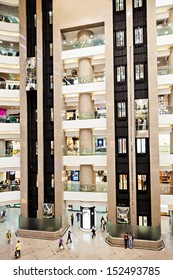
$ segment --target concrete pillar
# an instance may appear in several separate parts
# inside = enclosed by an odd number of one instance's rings
[[[167,23],[173,25],[173,9],[170,9],[169,12],[169,17],[167,22],[169,22]]]
[[[173,171],[170,171],[170,186],[173,186]]]
[[[79,103],[79,116],[81,117],[83,113],[89,114],[93,114],[94,110],[94,108],[92,98],[92,94],[88,93],[82,93],[80,94]]]
[[[91,64],[91,59],[89,58],[81,58],[78,63],[79,75],[80,81],[84,83],[91,82],[93,82],[93,67]],[[90,129],[80,129],[79,134],[79,139],[80,151],[92,152],[93,150],[93,139],[92,130]],[[90,114],[94,113],[94,108],[92,98],[92,94],[90,93],[82,93],[79,97],[79,116],[83,113]],[[95,184],[95,178],[94,174],[93,167],[92,165],[81,165],[80,170],[80,183],[83,184],[89,184],[87,185]],[[93,32],[89,30],[81,30],[78,34],[78,38],[79,42],[84,43],[88,40],[93,36]]]
[[[170,54],[168,60],[168,62],[169,72],[167,73],[172,74],[173,72],[173,48],[170,48]]]
[[[4,140],[0,140],[0,153],[2,156],[5,155],[5,141]]]
[[[95,184],[95,178],[93,170],[93,166],[91,165],[81,165],[80,168],[80,183],[81,185],[86,184],[86,181],[88,185],[92,185]]]
[[[172,105],[173,107],[173,86],[171,89],[171,94],[168,95],[168,105]]]

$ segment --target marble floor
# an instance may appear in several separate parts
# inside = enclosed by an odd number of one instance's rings
[[[171,231],[170,218],[166,216],[162,216],[161,219],[162,236],[165,246],[162,250],[156,251],[137,249],[133,248],[132,250],[121,247],[112,247],[105,242],[106,230],[105,232],[98,228],[97,227],[96,236],[92,240],[91,233],[80,230],[79,223],[75,219],[74,225],[69,227],[72,233],[72,242],[66,245],[67,233],[63,236],[65,247],[63,250],[57,252],[58,246],[58,240],[54,241],[26,238],[17,238],[15,235],[18,225],[18,216],[20,212],[20,208],[7,208],[7,220],[0,224],[0,231],[1,235],[0,242],[0,260],[14,260],[14,250],[17,240],[20,240],[22,244],[21,253],[21,260],[141,260],[173,260],[173,238]],[[8,229],[10,229],[12,233],[12,240],[10,245],[8,244],[5,236]],[[99,221],[102,214],[98,214],[97,217]],[[71,212],[69,214],[70,217]]]

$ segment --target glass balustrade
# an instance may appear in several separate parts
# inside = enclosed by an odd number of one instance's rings
[[[65,76],[63,79],[63,85],[68,85],[66,86],[70,85],[81,84],[90,83],[101,82],[105,82],[105,74],[103,73],[99,73],[101,74],[94,74],[91,76],[79,76],[81,77]]]
[[[86,112],[79,112],[81,113],[75,112],[71,112],[65,111],[65,113],[63,115],[63,120],[78,120],[91,119],[95,119],[106,118],[106,114],[105,112],[103,113],[99,113],[96,111],[90,113]]]
[[[20,88],[20,87],[19,83],[15,83],[14,81],[14,83],[10,83],[2,81],[0,81],[0,89],[5,89],[12,90],[16,89],[19,90]]]
[[[173,193],[173,186],[161,185],[160,188],[160,194],[168,195],[172,195]]]
[[[7,185],[4,184],[0,185],[0,192],[4,192],[15,191],[20,191],[20,185],[19,184],[15,184]]]
[[[0,15],[0,22],[15,23],[19,23],[19,19],[17,17],[9,15],[8,16],[6,15]]]
[[[159,240],[161,235],[161,231],[160,226],[155,227],[153,226],[136,226],[119,224],[115,224],[108,222],[107,226],[108,228],[108,233],[111,235],[109,236],[123,238],[125,233],[128,232],[132,232],[134,236],[135,239],[150,240]]]
[[[107,155],[107,147],[99,147],[95,148],[90,148],[92,149],[85,148],[69,149],[64,149],[64,155],[67,156],[88,156],[92,155],[90,156],[97,155]]]
[[[0,46],[0,55],[9,56],[19,56],[19,49],[5,48]]]
[[[0,117],[0,123],[19,123],[20,121],[20,116],[15,116],[5,115],[7,116]]]
[[[158,75],[161,76],[159,75],[164,75],[173,74],[173,67],[167,66],[161,66],[163,67],[158,67],[157,70]]]
[[[20,214],[19,219],[19,227],[20,229],[29,230],[46,231],[52,232],[60,230],[62,227],[62,217],[59,217],[55,219],[54,218],[50,219],[45,218],[41,219],[35,218],[28,218],[22,217]]]
[[[9,157],[18,156],[20,152],[20,150],[16,149],[12,150],[14,149],[4,149],[6,150],[0,149],[0,157]]]
[[[77,184],[78,183],[73,184],[69,183],[65,183],[64,187],[64,191],[85,192],[107,192],[107,184],[91,184],[93,185],[85,184],[79,184],[81,183]]]
[[[100,35],[94,35],[89,38],[85,39],[87,40],[79,41],[76,37],[74,40],[68,41],[63,41],[62,44],[62,50],[65,51],[75,49],[91,47],[96,46],[105,45],[105,38],[103,34],[98,34]]]
[[[160,115],[165,114],[173,114],[173,105],[169,105],[165,106],[161,106],[158,108],[158,112]]]
[[[159,146],[159,151],[160,153],[173,154],[173,145],[163,145]]]
[[[158,26],[157,29],[157,36],[161,36],[173,34],[173,27],[171,24],[170,26],[166,26],[162,27]]]

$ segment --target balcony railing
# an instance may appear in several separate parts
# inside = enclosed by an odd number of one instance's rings
[[[6,150],[0,149],[0,157],[11,157],[19,155],[20,151],[21,150],[15,149],[4,149]]]
[[[19,49],[15,49],[9,48],[0,47],[0,55],[9,56],[19,56]]]
[[[157,28],[157,36],[161,36],[173,34],[173,27],[171,24],[170,26],[158,27]]]
[[[164,75],[173,74],[173,67],[167,66],[161,66],[163,67],[158,67],[157,70],[158,75]]]
[[[91,119],[95,119],[106,118],[106,113],[98,113],[97,111],[89,113],[88,112],[84,112],[76,113],[74,112],[73,116],[69,116],[69,112],[66,111],[63,116],[63,120],[78,120]]]
[[[85,184],[75,184],[65,183],[64,187],[64,191],[81,192],[102,192],[107,193],[107,184],[91,184],[93,185]]]
[[[20,191],[20,185],[18,184],[12,184],[7,186],[3,185],[0,185],[0,192],[4,192],[15,191]]]
[[[173,195],[173,186],[165,186],[161,185],[160,188],[160,194],[169,195]]]
[[[0,22],[15,23],[19,23],[19,19],[16,17],[10,15],[6,16],[8,15],[0,15]]]
[[[158,108],[158,112],[160,115],[165,114],[173,114],[173,105],[169,105],[165,106],[161,106]]]
[[[105,39],[103,34],[99,34],[101,35],[95,35],[91,37],[86,39],[87,40],[79,41],[76,37],[75,39],[68,42],[69,41],[63,41],[62,45],[62,49],[63,51],[75,49],[91,47],[96,46],[105,45]]]
[[[96,148],[90,148],[92,149],[85,148],[69,149],[64,149],[64,156],[85,156],[102,155],[107,155],[107,147],[98,147]]]
[[[0,123],[19,123],[20,121],[20,116],[12,116],[8,115],[4,117],[0,117]]]
[[[15,80],[13,83],[9,83],[4,81],[0,81],[0,89],[6,89],[11,90],[18,89],[19,90],[20,89],[20,85],[17,83],[15,83]]]
[[[162,145],[164,146],[159,146],[159,151],[160,153],[173,154],[173,145],[164,145],[166,146]]]
[[[103,82],[105,81],[105,75],[104,73],[100,73],[98,74],[94,74],[91,76],[84,76],[76,77],[78,76],[74,77],[72,76],[64,77],[63,80],[63,84],[66,85],[84,84],[88,83]]]

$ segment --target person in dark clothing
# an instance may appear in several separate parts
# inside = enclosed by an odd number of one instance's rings
[[[93,226],[91,231],[92,233],[92,239],[95,235],[96,237],[96,230],[94,226]]]
[[[66,243],[67,245],[69,240],[71,244],[72,242],[71,235],[71,231],[69,229],[67,239],[67,241]]]
[[[71,224],[73,227],[74,220],[74,216],[72,212],[71,217]]]
[[[128,244],[128,233],[127,231],[124,235],[124,240],[125,250],[127,248]]]

